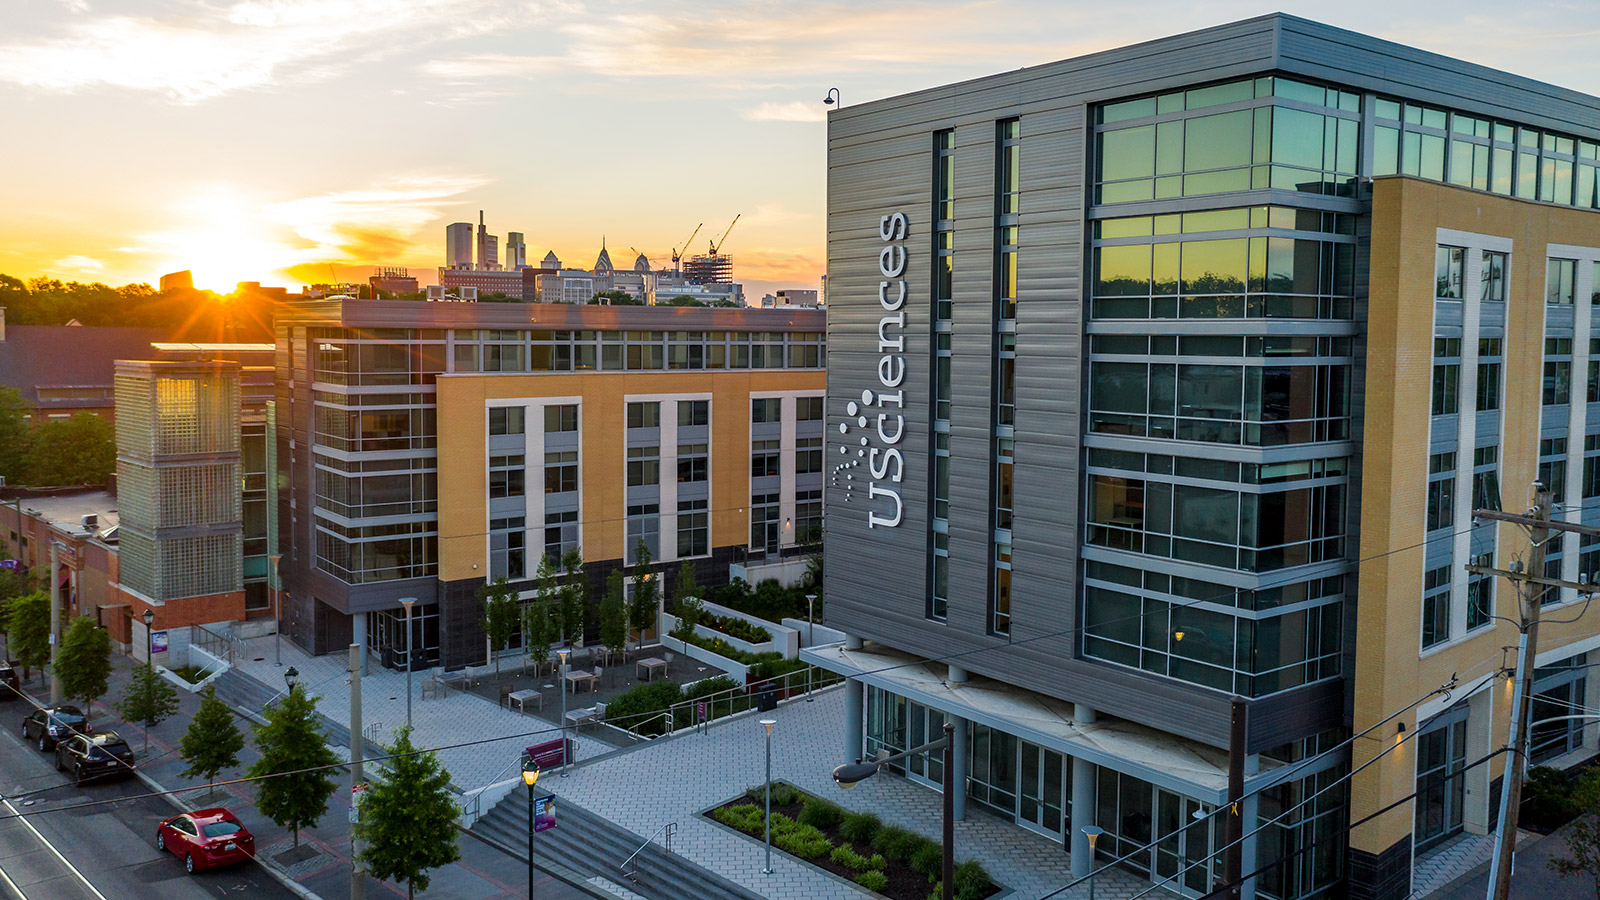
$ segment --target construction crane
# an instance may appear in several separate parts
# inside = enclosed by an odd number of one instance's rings
[[[678,248],[674,247],[672,253],[673,270],[675,275],[679,273],[679,266],[681,255]],[[699,223],[689,239],[682,243],[683,251],[687,251],[694,238],[698,235],[699,230],[703,227],[703,223]]]
[[[710,251],[709,255],[714,256],[718,255],[721,247],[725,242],[729,234],[738,221],[742,214],[736,214],[735,218],[730,224],[727,229],[719,240],[710,244]]]

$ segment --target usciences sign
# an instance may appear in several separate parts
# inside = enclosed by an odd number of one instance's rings
[[[884,244],[877,257],[880,276],[877,298],[883,311],[878,324],[878,390],[863,390],[860,402],[850,401],[845,410],[862,431],[855,459],[837,464],[832,471],[832,483],[846,486],[846,503],[852,499],[861,460],[867,461],[868,527],[897,527],[903,519],[902,484],[905,472],[904,456],[898,446],[904,438],[905,426],[903,385],[906,373],[905,348],[908,252],[905,243],[909,228],[907,216],[902,212],[880,217],[879,235]],[[847,420],[839,424],[840,434],[849,435],[851,423]],[[840,455],[848,456],[850,447],[841,444]]]

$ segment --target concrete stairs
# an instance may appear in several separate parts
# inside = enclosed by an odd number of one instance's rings
[[[213,683],[217,698],[235,708],[257,716],[261,715],[267,703],[281,694],[281,688],[273,688],[236,669],[227,669]],[[336,722],[319,713],[318,718],[327,738],[327,743],[334,747],[349,747],[350,734],[347,726]],[[371,760],[388,752],[380,744],[369,739],[364,742],[364,758]]]
[[[591,876],[624,884],[628,890],[650,900],[763,900],[760,896],[678,855],[666,851],[657,838],[636,857],[637,875],[628,881],[619,867],[639,846],[644,838],[558,797],[557,807],[560,826],[537,834],[534,839],[536,863],[546,858],[587,878]],[[506,796],[473,826],[471,833],[518,859],[527,860],[528,806],[525,793],[519,789]]]

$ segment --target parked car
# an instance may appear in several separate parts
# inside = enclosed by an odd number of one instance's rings
[[[211,808],[174,816],[163,821],[158,827],[155,843],[158,850],[170,852],[184,859],[187,872],[248,861],[255,857],[254,838],[236,817],[224,808]]]
[[[20,680],[13,666],[9,662],[0,661],[0,700],[11,700],[20,697]]]
[[[42,753],[52,750],[58,742],[73,733],[93,733],[92,725],[86,721],[81,711],[76,706],[65,705],[55,707],[37,709],[23,720],[21,731],[24,741],[37,737],[37,747]]]
[[[80,785],[87,780],[108,775],[131,775],[135,767],[133,751],[115,731],[105,731],[94,734],[74,734],[59,741],[55,749],[55,763],[58,770],[72,772],[75,782]]]

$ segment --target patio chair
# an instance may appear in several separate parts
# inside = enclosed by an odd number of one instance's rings
[[[499,692],[499,705],[504,707],[509,708],[509,696],[515,689],[514,684],[501,684]]]
[[[432,699],[438,699],[445,694],[447,687],[443,680],[443,672],[442,667],[434,667],[422,684],[422,692],[421,696],[423,700]]]
[[[605,684],[602,677],[604,671],[603,667],[596,665],[593,671],[593,673],[596,685]]]

